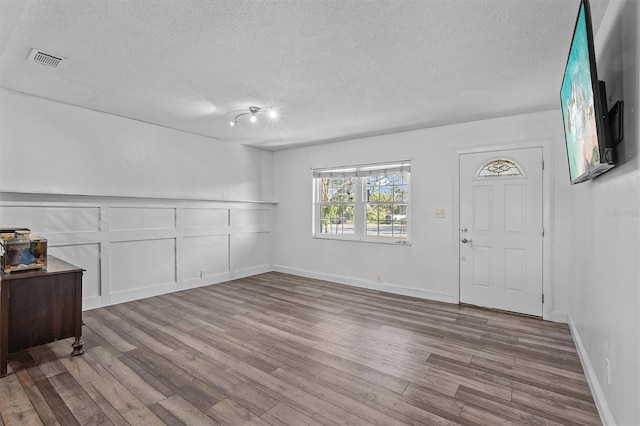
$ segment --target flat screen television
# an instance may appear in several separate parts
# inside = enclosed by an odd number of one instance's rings
[[[560,93],[566,145],[571,183],[574,184],[590,180],[614,167],[614,155],[608,120],[608,113],[604,82],[599,81],[597,77],[590,6],[588,0],[582,0],[579,9]]]

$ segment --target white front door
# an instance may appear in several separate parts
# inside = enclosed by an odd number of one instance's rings
[[[538,316],[542,316],[542,261],[543,255],[542,148],[528,148],[465,154],[460,154],[460,302]]]

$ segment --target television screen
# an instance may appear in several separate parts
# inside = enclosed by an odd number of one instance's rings
[[[593,46],[593,39],[589,6],[588,1],[582,0],[580,7],[561,88],[561,102],[564,124],[565,136],[571,182],[576,183],[588,180],[607,170],[612,167],[612,158],[602,158],[606,148],[605,124],[602,111],[603,107],[599,84],[597,79]],[[606,101],[604,107],[606,115]]]

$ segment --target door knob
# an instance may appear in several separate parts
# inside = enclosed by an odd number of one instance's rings
[[[472,243],[472,239],[463,238],[461,241],[463,243]]]

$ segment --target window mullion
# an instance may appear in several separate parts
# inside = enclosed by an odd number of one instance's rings
[[[365,234],[366,220],[366,216],[364,198],[365,198],[363,181],[364,183],[364,178],[358,177],[356,180],[356,184],[354,212],[354,233],[357,238],[362,238]]]
[[[314,221],[313,228],[316,235],[320,235],[322,232],[322,183],[321,179],[314,179],[315,183],[314,190],[315,190],[314,197],[315,210],[314,213]]]

